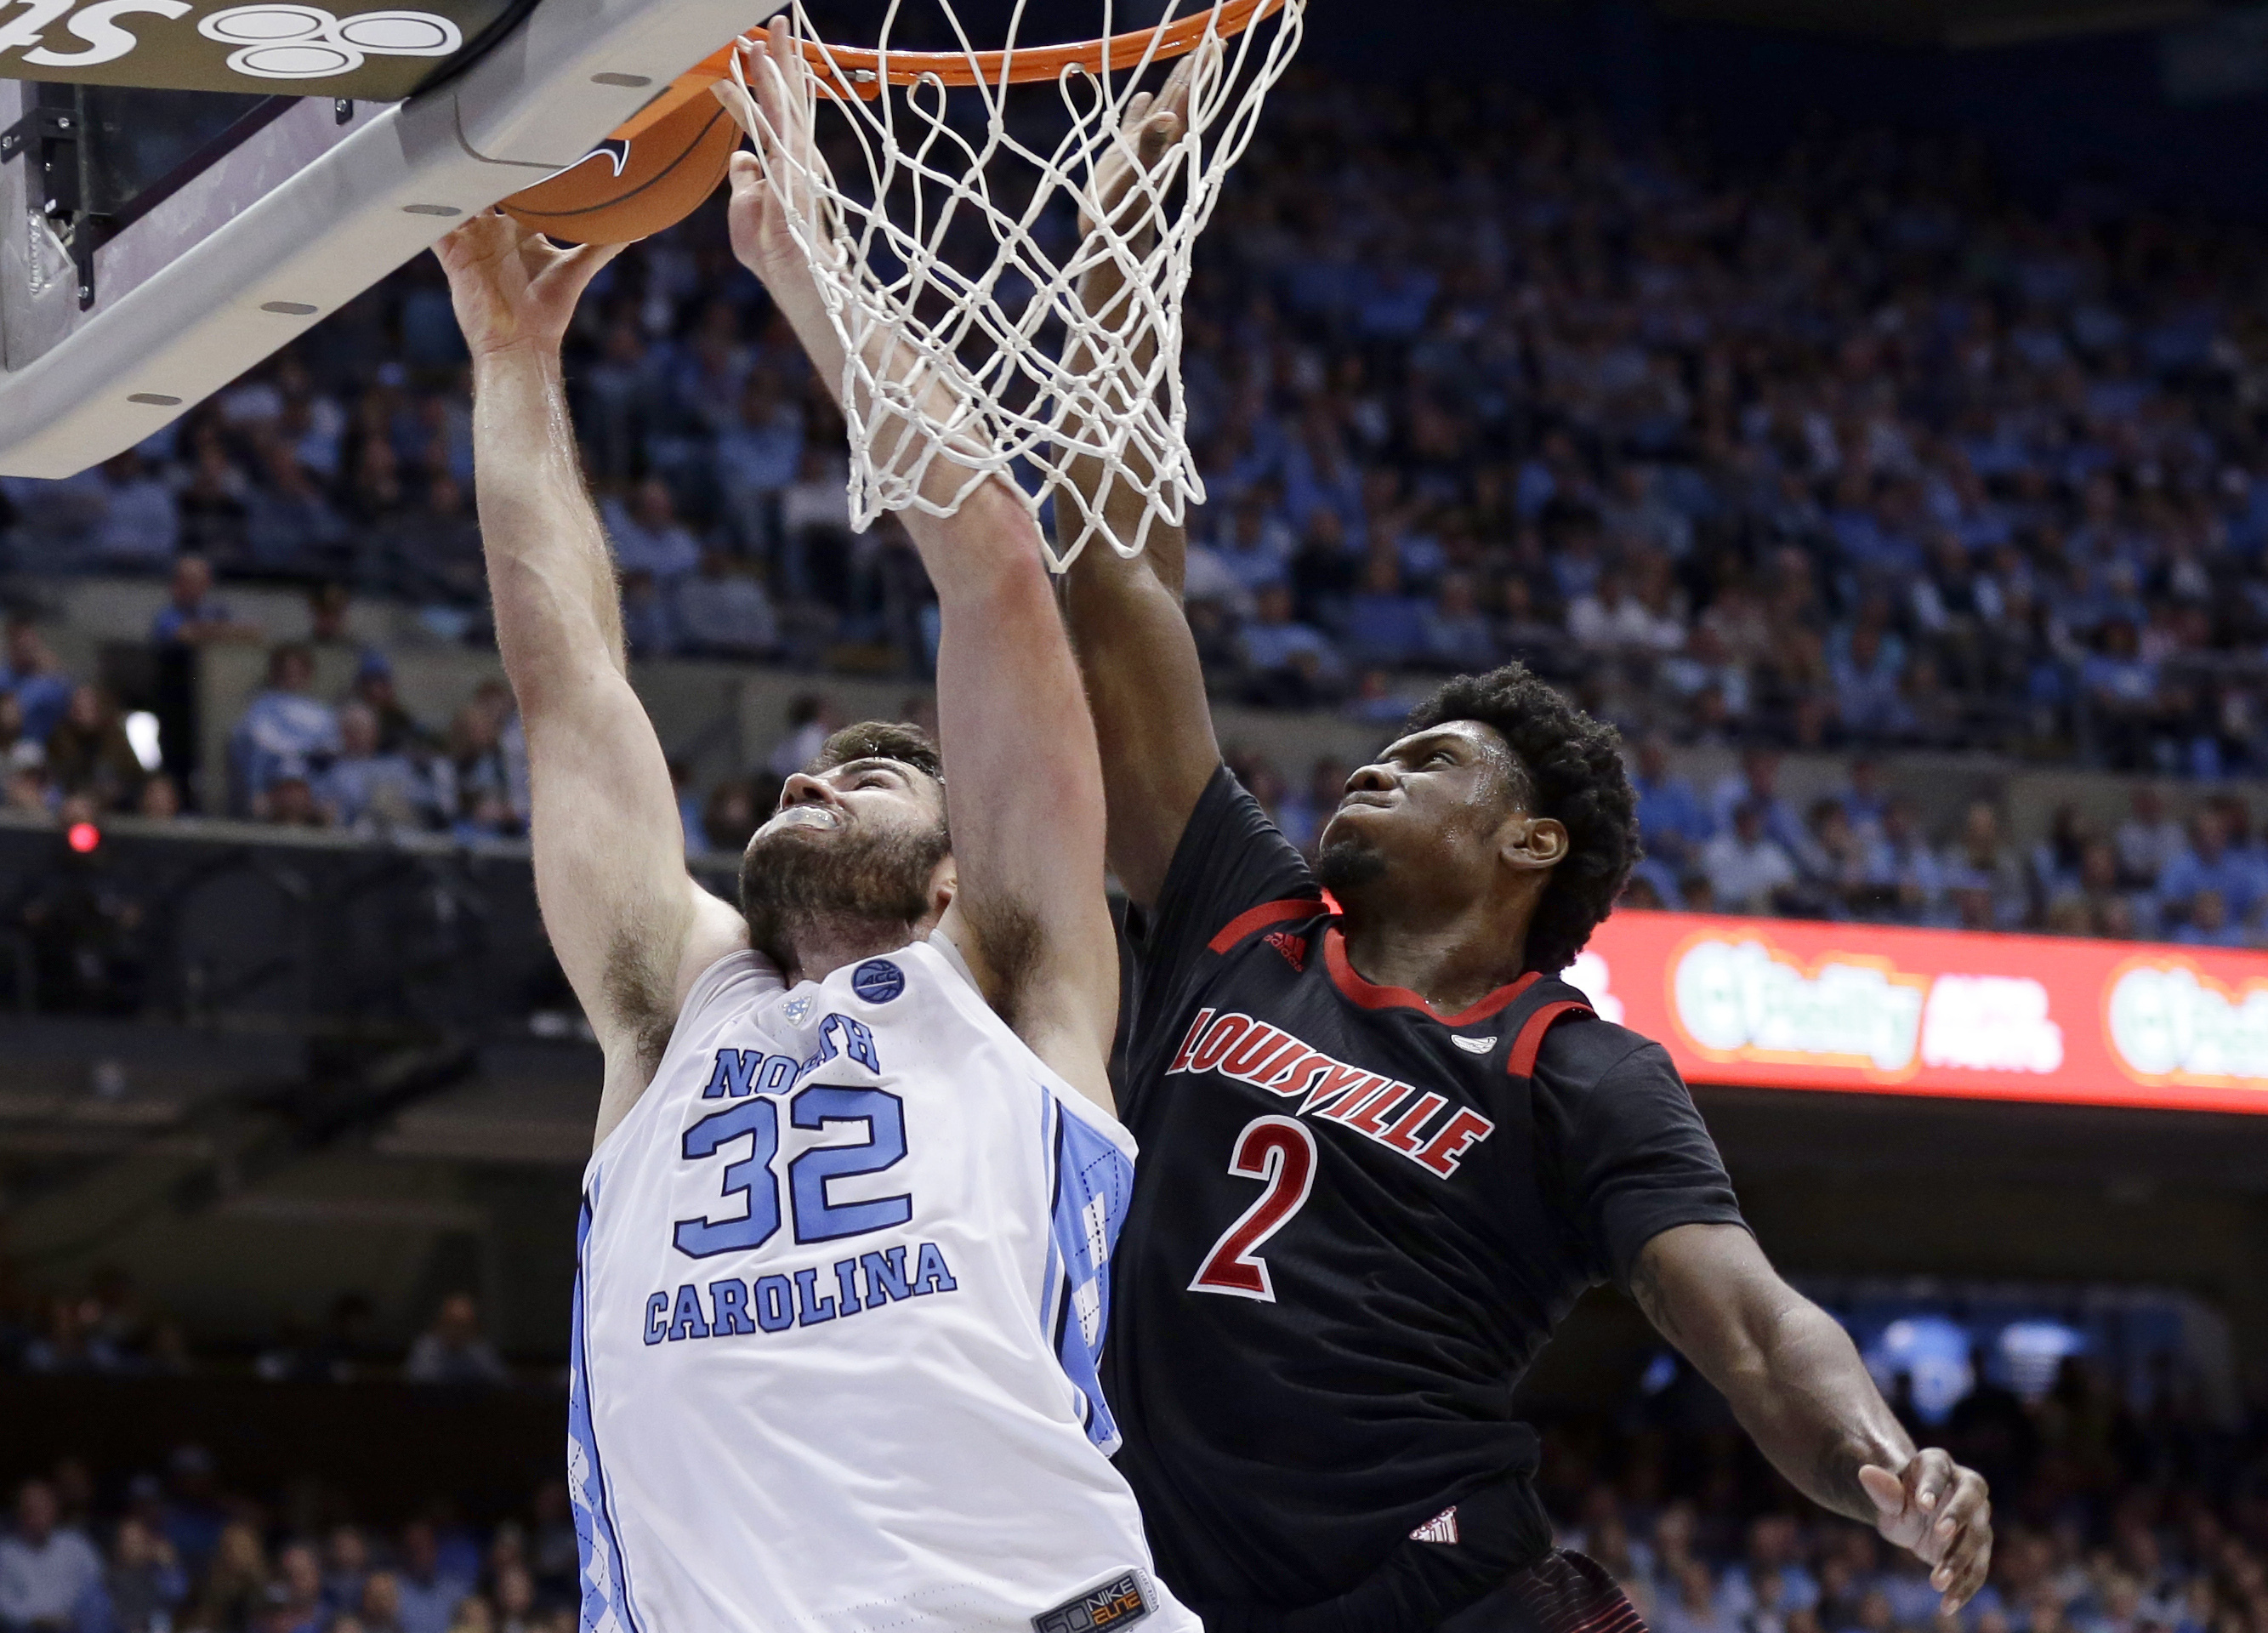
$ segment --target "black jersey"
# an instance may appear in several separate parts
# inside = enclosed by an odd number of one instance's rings
[[[1665,1050],[1592,1015],[1580,991],[1533,973],[1458,1015],[1440,1016],[1414,993],[1369,984],[1349,965],[1336,920],[1304,861],[1225,769],[1199,800],[1154,910],[1136,916],[1133,1022],[1122,1112],[1142,1148],[1128,1222],[1116,1254],[1107,1387],[1125,1437],[1117,1461],[1138,1496],[1160,1571],[1191,1601],[1295,1607],[1344,1592],[1461,1497],[1533,1474],[1537,1443],[1511,1413],[1512,1390],[1559,1319],[1590,1283],[1624,1279],[1646,1241],[1675,1225],[1742,1219],[1719,1156]],[[1550,1548],[1549,1527],[1531,1496],[1519,1511],[1536,1557]]]

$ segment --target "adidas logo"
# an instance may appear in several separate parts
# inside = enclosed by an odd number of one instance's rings
[[[1410,1540],[1438,1544],[1457,1544],[1460,1539],[1456,1518],[1456,1508],[1453,1505],[1410,1533]]]
[[[1452,1038],[1456,1046],[1476,1055],[1485,1055],[1497,1045],[1498,1038],[1492,1035],[1485,1038],[1474,1038],[1459,1036]]]
[[[1264,938],[1267,943],[1275,949],[1295,971],[1303,971],[1307,950],[1304,942],[1289,930],[1277,930]]]

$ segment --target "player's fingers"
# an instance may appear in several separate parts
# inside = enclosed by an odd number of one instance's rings
[[[1896,1471],[1878,1465],[1867,1465],[1860,1467],[1858,1477],[1860,1486],[1875,1508],[1878,1526],[1889,1526],[1904,1513],[1909,1496],[1905,1484]]]
[[[746,89],[730,80],[720,80],[712,85],[712,94],[748,137],[756,138],[755,121],[756,112]]]
[[[1145,174],[1154,168],[1160,158],[1180,133],[1182,122],[1180,115],[1169,110],[1159,114],[1142,127],[1139,144],[1141,166]]]
[[[601,269],[628,247],[627,242],[608,244],[585,244],[576,247],[564,256],[563,264],[578,285],[587,283]]]
[[[1907,1471],[1907,1481],[1916,1507],[1927,1514],[1935,1515],[1954,1478],[1955,1467],[1948,1454],[1938,1448],[1928,1448],[1918,1452]]]
[[[1988,1488],[1982,1477],[1971,1470],[1956,1468],[1949,1493],[1941,1500],[1923,1541],[1929,1545],[1923,1556],[1938,1562],[1951,1561],[1964,1540],[1980,1534],[1990,1543],[1990,1505]]]
[[[1160,106],[1185,112],[1198,58],[1202,51],[1187,53],[1176,62],[1158,97]]]
[[[803,77],[808,66],[801,49],[792,39],[785,10],[774,15],[770,26],[770,41],[776,69],[782,76],[783,88],[792,87],[799,98],[803,90]]]
[[[1955,1544],[1933,1574],[1931,1585],[1943,1593],[1943,1606],[1948,1611],[1957,1610],[1972,1598],[1984,1583],[1990,1570],[1992,1537],[1989,1523],[1981,1523],[1964,1528],[1956,1537]]]

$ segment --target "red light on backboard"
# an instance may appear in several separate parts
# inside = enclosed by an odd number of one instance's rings
[[[66,832],[67,843],[74,852],[83,854],[90,853],[98,848],[101,841],[101,834],[98,826],[92,823],[82,821],[70,824]]]

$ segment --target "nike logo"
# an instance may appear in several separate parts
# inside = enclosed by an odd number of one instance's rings
[[[1485,1038],[1475,1038],[1455,1036],[1452,1040],[1458,1047],[1476,1055],[1485,1055],[1497,1045],[1498,1038],[1492,1035]]]
[[[571,170],[594,159],[603,159],[610,165],[614,176],[619,178],[622,174],[630,155],[630,143],[627,139],[609,137],[602,141],[567,169]]]

